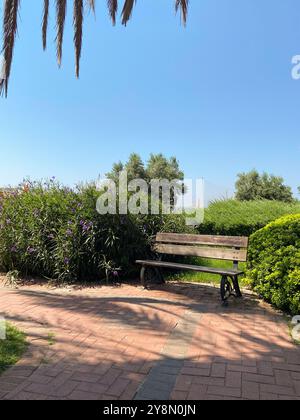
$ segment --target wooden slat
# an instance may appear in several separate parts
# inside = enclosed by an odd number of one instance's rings
[[[161,254],[176,255],[201,257],[205,258],[236,261],[241,261],[245,262],[247,259],[247,250],[239,250],[224,248],[203,247],[180,245],[176,245],[158,243],[154,245],[154,251]]]
[[[179,244],[194,245],[205,245],[224,246],[242,248],[248,248],[248,237],[223,236],[203,235],[180,234],[164,233],[159,233],[156,237],[156,242],[167,243]]]
[[[243,274],[243,271],[239,270],[230,269],[226,269],[210,267],[192,265],[176,263],[158,261],[144,260],[139,260],[135,262],[140,265],[158,267],[163,268],[167,268],[183,270],[188,270],[192,271],[208,273],[212,274],[223,275],[235,276]]]

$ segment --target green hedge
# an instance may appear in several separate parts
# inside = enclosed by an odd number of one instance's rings
[[[300,214],[283,217],[271,223],[251,236],[249,252],[249,265],[248,276],[255,291],[265,299],[280,309],[289,311],[293,314],[300,314]]]
[[[269,223],[285,215],[300,213],[300,202],[290,203],[291,204],[275,201],[267,201],[263,200],[248,202],[242,202],[235,200],[219,200],[210,204],[206,210],[204,223],[198,229],[199,233],[206,234],[210,234],[236,236],[249,236]]]
[[[22,191],[22,185],[19,191],[0,198],[0,266],[6,271],[16,270],[23,274],[29,274],[64,281],[82,280],[87,281],[107,277],[132,274],[136,269],[135,260],[146,257],[150,250],[151,238],[159,231],[183,232],[187,230],[184,217],[179,215],[159,216],[143,216],[99,215],[96,210],[96,203],[99,193],[94,186],[79,188],[75,191],[64,187],[52,180],[46,183],[32,182],[28,192]]]

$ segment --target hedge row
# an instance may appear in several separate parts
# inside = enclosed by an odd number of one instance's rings
[[[205,212],[205,218],[204,222],[198,229],[199,233],[206,234],[226,235],[235,236],[249,236],[269,223],[285,215],[300,213],[300,202],[290,203],[286,203],[275,201],[268,201],[262,200],[250,202],[243,202],[235,200],[220,200],[211,203]]]

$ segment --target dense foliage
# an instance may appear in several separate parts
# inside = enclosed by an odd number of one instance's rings
[[[261,175],[255,170],[248,173],[242,173],[238,175],[238,179],[236,183],[236,200],[247,201],[263,199],[268,200],[274,200],[288,202],[293,202],[293,196],[292,189],[288,186],[284,184],[284,178],[264,173]]]
[[[249,252],[249,268],[248,275],[255,290],[265,299],[280,309],[287,310],[294,314],[300,314],[300,214],[282,217],[254,234],[251,238]]]
[[[208,234],[240,236],[248,236],[275,220],[284,215],[300,213],[300,202],[288,203],[273,201],[261,200],[245,202],[241,202],[236,200],[219,200],[211,203],[205,211],[205,222],[197,229],[201,233]]]
[[[184,217],[179,215],[158,216],[138,215],[99,215],[96,210],[96,203],[99,193],[94,185],[79,187],[74,190],[61,186],[53,179],[48,182],[42,183],[32,182],[0,198],[0,266],[7,271],[17,270],[24,274],[30,274],[63,281],[83,280],[87,281],[101,278],[128,274],[136,269],[134,262],[137,258],[144,258],[149,251],[152,237],[157,231],[167,231],[182,232],[186,230]]]

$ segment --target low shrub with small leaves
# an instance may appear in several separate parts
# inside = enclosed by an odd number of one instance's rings
[[[33,182],[27,181],[16,189],[0,196],[0,267],[8,272],[18,272],[24,275],[28,274],[63,281],[85,281],[123,276],[133,273],[136,269],[135,260],[147,256],[150,250],[151,239],[158,231],[185,232],[187,228],[185,224],[185,219],[183,215],[152,216],[148,215],[99,215],[96,210],[96,204],[99,192],[94,185],[81,186],[74,190],[60,185],[54,178],[47,182]]]
[[[258,294],[278,308],[294,314],[300,315],[300,214],[296,215],[286,216],[271,223],[251,236],[249,251],[249,257],[248,277],[254,289]]]

